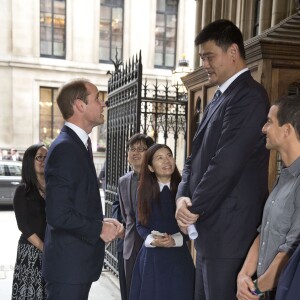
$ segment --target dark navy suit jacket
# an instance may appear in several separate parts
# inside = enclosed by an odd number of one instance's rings
[[[89,283],[98,279],[102,269],[105,244],[100,238],[103,216],[97,175],[92,161],[85,146],[74,131],[65,125],[60,134],[52,144],[49,150],[47,157],[45,170],[46,188],[46,209],[47,225],[44,244],[43,262],[42,266],[43,270],[43,275],[48,282],[55,282],[73,284],[78,284]]]
[[[300,299],[300,245],[299,245],[294,253],[289,260],[288,263],[281,273],[278,284],[276,294],[276,300],[295,300]]]
[[[250,72],[246,71],[233,81],[223,94],[216,105],[210,109],[211,103],[206,109],[201,122],[193,140],[191,156],[187,158],[181,182],[178,189],[177,197],[186,196],[192,199],[191,212],[201,214],[196,224],[199,236],[196,241],[196,250],[200,252],[202,256],[212,258],[244,258],[257,233],[257,227],[260,223],[264,204],[268,194],[268,164],[269,154],[265,147],[265,138],[261,130],[266,121],[269,108],[268,96],[264,88],[252,78]]]

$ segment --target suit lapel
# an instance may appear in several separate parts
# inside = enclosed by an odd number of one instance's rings
[[[134,220],[136,216],[135,215],[136,209],[135,209],[137,204],[136,197],[136,192],[135,195],[131,195],[131,180],[132,182],[134,172],[132,170],[130,174],[129,174],[127,186],[129,199],[131,207],[132,216],[131,216]]]
[[[93,162],[90,158],[89,154],[86,147],[83,143],[81,139],[78,136],[72,129],[67,126],[64,126],[61,131],[64,132],[70,136],[78,145],[82,151],[84,156],[87,158],[89,164],[93,170],[95,174],[96,178],[97,176],[95,166]]]
[[[201,122],[200,123],[193,139],[193,145],[198,139],[199,135],[205,128],[207,124],[213,115],[215,113],[222,103],[226,102],[226,100],[228,96],[234,89],[239,83],[247,78],[251,77],[250,71],[245,71],[247,72],[242,73],[239,77],[235,79],[220,97],[221,98],[216,101],[218,101],[212,108],[211,105],[211,101],[209,104],[206,108],[205,113]]]
[[[197,138],[197,137],[202,129],[205,128],[205,127],[213,115],[217,110],[220,105],[221,105],[222,101],[224,101],[226,96],[222,94],[218,100],[218,101],[215,105],[211,107],[211,103],[207,106],[206,113],[205,113],[203,118],[197,130],[193,140],[194,142]]]

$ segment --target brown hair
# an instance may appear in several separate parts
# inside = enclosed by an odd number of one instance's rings
[[[87,90],[87,86],[86,85],[91,82],[85,79],[77,79],[69,82],[62,86],[59,91],[56,100],[63,117],[66,120],[70,118],[74,113],[73,106],[74,102],[76,99],[80,99],[87,104],[87,98],[88,94]]]
[[[149,217],[152,211],[152,205],[153,201],[159,201],[159,192],[160,194],[159,186],[155,172],[150,172],[148,165],[152,166],[152,162],[154,154],[161,148],[165,148],[169,150],[173,154],[171,150],[167,145],[159,144],[153,144],[147,151],[142,164],[139,184],[138,189],[138,219],[142,225],[147,225]],[[171,177],[170,188],[174,198],[177,192],[178,185],[181,180],[181,176],[176,165],[175,164],[175,169]]]

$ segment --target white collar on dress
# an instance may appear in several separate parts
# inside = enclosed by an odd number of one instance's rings
[[[161,192],[163,190],[164,186],[167,186],[170,190],[170,182],[168,183],[162,183],[158,181],[159,187]]]

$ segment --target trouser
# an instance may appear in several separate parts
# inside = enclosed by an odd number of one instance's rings
[[[46,282],[47,300],[65,300],[69,299],[76,300],[88,300],[88,296],[92,283],[84,284],[70,284],[62,283],[50,282]]]
[[[196,263],[195,293],[195,300],[232,300],[236,299],[237,284],[236,282],[238,274],[242,266],[244,259],[229,259],[207,258],[203,257],[197,252]]]

